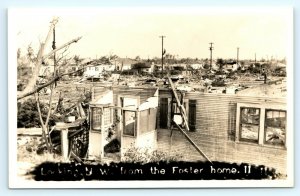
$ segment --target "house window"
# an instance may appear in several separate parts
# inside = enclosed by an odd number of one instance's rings
[[[252,108],[244,107],[245,108],[241,108],[241,118],[240,123],[241,121],[240,128],[240,140],[242,140],[252,142],[258,142],[259,135],[260,115],[260,109],[256,108]]]
[[[103,113],[103,119],[104,125],[108,125],[111,124],[111,109],[109,108],[104,108]]]
[[[95,71],[98,71],[100,69],[97,67],[95,67]]]
[[[101,131],[101,122],[102,108],[92,107],[94,108],[91,108],[92,115],[90,116],[92,117],[91,121],[92,121],[91,123],[92,127],[91,125],[92,130],[99,131]]]
[[[131,136],[135,136],[136,130],[136,112],[134,111],[125,111],[124,109],[123,116],[123,123],[124,121],[123,126],[124,126],[123,129],[123,134],[126,135]]]
[[[238,141],[255,143],[261,145],[267,145],[280,146],[285,147],[286,141],[286,127],[287,115],[284,104],[270,105],[248,104],[238,103],[237,106],[236,131],[236,140]]]
[[[276,145],[280,145],[284,146],[285,145],[286,133],[286,111],[276,110],[267,109],[266,111],[265,118],[265,143],[268,144]]]

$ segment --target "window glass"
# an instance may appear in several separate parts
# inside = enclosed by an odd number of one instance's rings
[[[278,145],[283,145],[285,144],[286,130],[286,113],[285,111],[273,110],[266,110],[265,127],[265,143],[269,144]]]
[[[101,116],[102,110],[103,109],[94,107],[91,109],[92,113],[92,120],[91,124],[92,126],[92,130],[102,131],[101,130]]]
[[[124,111],[123,115],[124,121],[124,127],[123,134],[126,135],[135,136],[136,124],[136,112],[132,111]]]
[[[259,124],[260,114],[259,116],[260,110],[256,108],[242,108],[241,111],[241,121],[242,123],[253,124],[257,125]]]
[[[241,139],[245,139],[249,140],[258,141],[259,126],[257,126],[246,124],[242,124],[241,127]]]
[[[241,108],[241,118],[240,123],[241,121],[240,130],[240,139],[246,141],[254,142],[258,142],[259,130],[260,113],[260,109],[256,108]]]

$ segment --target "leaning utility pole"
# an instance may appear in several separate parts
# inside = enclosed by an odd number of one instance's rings
[[[162,57],[161,61],[162,65],[162,76],[163,74],[163,57],[165,52],[163,46],[163,41],[166,36],[162,36],[164,35],[160,36],[159,36],[162,40]]]
[[[210,71],[212,68],[212,50],[215,49],[211,46],[215,43],[210,42],[212,43],[208,43],[210,44],[209,51],[210,49]]]

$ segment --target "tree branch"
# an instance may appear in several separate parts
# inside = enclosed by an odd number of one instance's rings
[[[39,86],[33,90],[25,94],[23,94],[17,97],[17,100],[19,100],[31,95],[37,92],[38,92],[44,88],[52,84],[56,81],[60,79],[62,77],[66,75],[70,75],[80,71],[84,69],[84,67],[75,71],[62,74],[58,74],[58,75],[54,77],[46,83],[40,86]],[[81,66],[85,65],[91,62],[91,61],[84,63],[79,66]]]
[[[54,50],[53,50],[47,54],[42,57],[44,59],[46,59],[56,52],[72,44],[72,43],[76,43],[83,37],[78,37],[66,43],[59,47]]]
[[[68,46],[73,43],[76,43],[82,37],[78,37],[78,38],[72,40],[54,50],[53,50],[47,54],[43,56],[44,46],[44,44],[41,45],[41,48],[39,53],[38,58],[33,76],[30,80],[28,84],[24,90],[20,93],[22,94],[19,96],[23,98],[28,96],[29,93],[30,95],[35,92],[38,92],[34,90],[30,90],[34,88],[34,84],[36,83],[37,78],[39,74],[40,66],[41,68],[42,59],[48,58],[50,56],[54,53]],[[18,99],[19,101],[19,98]]]
[[[40,44],[40,48],[38,53],[36,63],[35,61],[35,66],[34,70],[33,75],[30,79],[26,87],[22,92],[23,93],[29,92],[30,90],[34,88],[36,81],[38,77],[39,73],[43,58],[45,48],[49,41],[52,31],[58,20],[56,19],[58,18],[54,18],[51,23],[51,25],[49,29],[48,33],[44,42]]]

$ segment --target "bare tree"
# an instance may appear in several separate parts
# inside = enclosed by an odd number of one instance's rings
[[[57,52],[64,49],[61,56],[58,60],[61,60],[64,56],[64,54],[67,50],[70,45],[77,42],[81,37],[76,38],[66,43],[61,46],[56,48],[56,46],[52,46],[53,50],[44,56],[44,51],[52,33],[58,20],[57,18],[54,18],[51,23],[49,31],[46,38],[44,42],[40,44],[40,48],[37,57],[33,59],[33,51],[31,47],[28,47],[28,57],[33,60],[35,65],[34,69],[33,74],[24,90],[18,95],[17,100],[25,100],[29,96],[34,94],[36,101],[41,125],[42,129],[42,135],[48,151],[51,152],[52,150],[51,143],[49,139],[49,130],[48,125],[50,117],[53,97],[53,92],[55,87],[54,83],[58,80],[64,75],[73,74],[69,73],[60,74],[56,71],[59,68],[56,66],[57,62],[55,57]],[[54,56],[54,65],[55,69],[52,77],[47,82],[42,85],[36,86],[38,79],[41,66],[44,61],[51,56]],[[43,88],[50,86],[51,91],[49,96],[48,109],[47,116],[45,121],[43,120],[40,105],[40,100],[39,93]],[[78,71],[80,70],[75,70]]]

